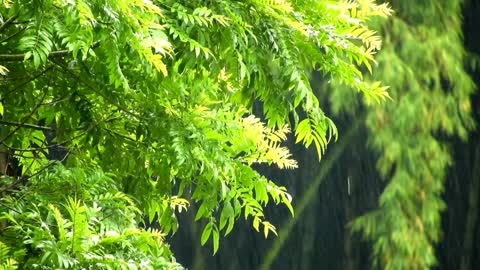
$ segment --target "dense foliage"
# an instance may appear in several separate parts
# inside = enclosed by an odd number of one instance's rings
[[[22,269],[178,269],[182,268],[172,261],[172,254],[163,242],[163,236],[159,230],[138,228],[138,221],[136,217],[140,211],[128,196],[118,191],[114,181],[111,177],[97,169],[83,170],[79,168],[65,169],[61,166],[55,166],[52,170],[30,180],[28,188],[24,188],[15,193],[15,197],[9,196],[2,199],[3,220],[9,224],[3,228],[0,246],[0,254],[4,269],[11,269],[19,261]]]
[[[389,97],[383,86],[363,80],[360,67],[370,70],[374,54],[380,47],[380,40],[364,23],[374,15],[387,16],[391,11],[385,4],[377,5],[371,0],[345,1],[287,1],[277,0],[221,1],[35,0],[4,0],[0,6],[0,58],[1,86],[0,95],[2,170],[6,175],[1,180],[2,260],[10,265],[46,269],[71,268],[178,268],[159,232],[146,227],[158,227],[164,233],[174,232],[178,226],[175,215],[192,203],[198,204],[197,220],[203,219],[202,244],[212,238],[214,252],[218,249],[220,230],[228,235],[238,217],[251,218],[253,227],[267,235],[276,228],[264,218],[263,207],[270,201],[284,204],[292,211],[291,198],[284,188],[267,179],[250,166],[260,163],[274,164],[281,168],[295,168],[297,164],[281,144],[293,124],[298,142],[315,145],[320,158],[330,138],[338,136],[334,124],[322,111],[309,83],[309,74],[314,70],[320,71],[332,80],[360,90],[368,100]],[[263,108],[265,123],[251,113],[253,102],[258,100]]]

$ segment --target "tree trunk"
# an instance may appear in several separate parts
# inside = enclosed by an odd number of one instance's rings
[[[461,270],[467,270],[471,269],[471,256],[474,245],[475,231],[476,226],[478,218],[478,208],[480,188],[480,146],[477,146],[474,158],[472,173],[471,178],[470,190],[468,200],[468,209],[467,216],[466,225],[463,244],[463,254],[461,260]]]

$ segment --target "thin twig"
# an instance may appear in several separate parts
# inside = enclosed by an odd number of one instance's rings
[[[1,144],[2,144],[19,130],[33,115],[42,105],[46,96],[47,96],[48,91],[48,87],[50,87],[51,80],[52,78],[50,77],[48,82],[47,85],[47,91],[44,92],[42,97],[40,100],[40,101],[33,109],[20,123],[21,124],[17,126],[11,131],[3,138],[1,138],[0,143]]]
[[[62,163],[67,158],[70,153],[68,150],[64,157],[60,160],[55,160],[50,162],[45,166],[44,167],[33,174],[28,176],[30,177],[30,178],[35,176],[46,170],[46,169],[50,167],[56,163],[58,162]]]
[[[120,137],[128,141],[136,143],[138,142],[134,139],[122,134],[112,130],[106,128],[102,128],[111,134],[109,135],[115,135]]]
[[[5,93],[0,101],[3,102],[7,96],[16,91],[20,88],[33,81],[43,75],[50,70],[54,68],[54,66],[52,65],[48,67],[41,72],[34,76],[28,79],[27,81],[23,82],[17,86],[13,89]]]
[[[36,162],[37,158],[35,157],[33,157],[33,159],[29,166],[26,168],[25,173],[26,175],[27,173],[27,171],[28,173],[35,162]]]
[[[44,150],[48,150],[48,149],[56,147],[64,149],[68,149],[67,147],[62,144],[58,143],[56,144],[52,144],[40,147],[23,148],[19,148],[8,146],[8,145],[4,143],[2,144],[10,150],[18,152],[34,152]]]
[[[0,33],[4,31],[4,30],[10,26],[17,17],[17,15],[15,15],[11,17],[0,26]]]
[[[113,101],[106,95],[100,91],[95,88],[91,83],[86,81],[84,78],[79,76],[73,72],[63,65],[59,63],[56,61],[51,61],[60,67],[66,72],[76,79],[79,82],[81,82],[91,90],[103,98],[107,101],[112,105],[116,107],[125,113],[138,119],[142,119],[143,118],[139,115],[135,113],[130,111],[126,108],[119,104]]]
[[[44,100],[47,94],[46,92],[45,92],[41,99],[40,103],[38,103],[32,111],[16,126],[16,128],[9,132],[5,137],[0,140],[0,144],[1,144],[11,137],[13,135],[22,127],[26,124],[26,123],[40,107]]]
[[[3,145],[9,149],[10,150],[20,152],[33,152],[50,149],[51,148],[60,147],[58,148],[68,149],[68,147],[64,145],[70,142],[81,137],[86,135],[93,127],[94,126],[91,126],[79,134],[76,135],[71,138],[65,140],[61,142],[40,147],[22,148],[18,148],[7,145],[5,142],[1,143]],[[101,123],[106,123],[114,121],[118,119],[120,119],[120,117],[115,117],[109,118],[112,116],[111,115],[104,119],[105,120],[100,120],[96,126]]]
[[[52,101],[41,104],[44,106],[49,106],[57,104],[68,100],[69,99],[68,95],[71,93],[67,93],[67,94],[60,98],[56,100],[52,100]]]
[[[12,211],[16,212],[18,214],[22,214],[21,212],[15,209],[4,203],[0,201],[0,205],[2,205],[2,206],[7,208]],[[0,189],[0,193],[4,193],[3,192],[8,190],[12,188],[12,187],[9,186],[9,187],[4,188]]]
[[[2,43],[6,42],[11,39],[15,37],[27,29],[29,27],[24,27],[20,29],[20,30],[9,36],[0,41],[0,43]]]

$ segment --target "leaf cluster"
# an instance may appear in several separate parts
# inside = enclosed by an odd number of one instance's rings
[[[139,226],[142,214],[130,196],[118,191],[111,176],[98,169],[83,170],[79,168],[67,169],[61,165],[57,165],[30,180],[29,185],[21,188],[14,196],[3,196],[0,202],[0,221],[4,226],[1,237],[3,262],[21,269],[182,269],[174,260],[168,247],[164,242],[164,235],[155,229],[145,229]]]

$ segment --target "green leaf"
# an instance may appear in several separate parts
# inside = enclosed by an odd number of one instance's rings
[[[228,225],[225,231],[224,237],[225,236],[227,236],[232,230],[234,226],[235,220],[233,216],[229,218],[228,221]]]
[[[204,245],[207,241],[209,238],[212,231],[212,224],[210,221],[204,228],[204,229],[201,236],[201,244]]]
[[[234,212],[233,207],[232,207],[230,202],[229,201],[225,201],[227,202],[224,202],[224,206],[221,213],[220,218],[220,223],[219,230],[222,230],[226,224],[227,220],[231,220],[229,219],[234,216]]]
[[[213,254],[216,254],[217,250],[218,252],[219,244],[219,231],[215,228],[213,231]]]
[[[267,182],[260,181],[256,181],[254,187],[256,196],[256,200],[259,200],[257,201],[268,203],[268,199],[267,190],[265,184]]]
[[[197,221],[203,217],[205,217],[208,210],[207,209],[207,205],[206,203],[202,203],[199,208],[195,217],[195,221]]]
[[[264,235],[266,239],[268,237],[268,233],[271,232],[275,234],[277,236],[278,236],[275,228],[272,224],[267,221],[262,221],[262,223],[264,226]]]
[[[259,225],[261,221],[257,216],[255,216],[253,222],[253,226],[254,228],[258,233],[259,229]]]

